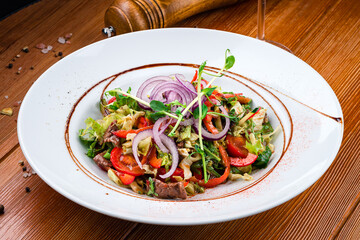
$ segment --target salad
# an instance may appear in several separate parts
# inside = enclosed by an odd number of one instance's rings
[[[206,188],[212,188],[228,181],[234,181],[240,179],[247,181],[252,180],[251,174],[254,169],[266,168],[271,157],[274,152],[274,146],[270,141],[275,132],[268,118],[266,109],[259,106],[253,106],[251,98],[238,93],[222,91],[220,86],[213,85],[214,81],[222,76],[223,72],[231,68],[235,62],[235,57],[226,49],[225,56],[225,63],[222,69],[215,74],[205,71],[206,61],[196,71],[191,81],[187,81],[183,75],[177,74],[170,76],[156,76],[147,80],[141,85],[136,94],[132,94],[130,87],[126,92],[119,88],[105,92],[100,102],[100,109],[104,117],[97,120],[86,118],[86,128],[79,130],[79,136],[81,140],[88,147],[87,154],[101,169],[107,172],[109,178],[121,187],[130,188],[136,193],[161,198],[185,199],[189,196],[204,192]],[[208,82],[207,77],[212,77]]]

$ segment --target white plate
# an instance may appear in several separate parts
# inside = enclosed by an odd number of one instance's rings
[[[249,37],[231,33],[204,29],[176,29],[172,28],[146,31],[127,34],[101,41],[78,50],[57,63],[49,69],[36,81],[27,94],[21,106],[18,121],[18,134],[21,147],[28,161],[44,181],[61,194],[81,205],[110,216],[146,223],[174,225],[204,224],[231,220],[248,216],[267,210],[285,202],[299,194],[318,180],[334,160],[341,143],[343,132],[343,123],[335,120],[329,116],[342,118],[342,111],[336,96],[323,78],[307,64],[294,56],[276,47]],[[105,81],[95,87],[79,101],[69,122],[67,135],[65,129],[68,117],[74,105],[85,92],[101,80],[120,72],[133,69],[119,76],[109,87],[119,87],[126,89],[131,86],[134,93],[142,82],[152,76],[164,74],[182,73],[189,79],[195,73],[192,64],[200,64],[207,59],[208,66],[222,67],[224,60],[224,52],[228,47],[236,58],[236,62],[230,73],[216,82],[225,91],[241,92],[252,97],[255,105],[260,105],[269,109],[270,120],[274,126],[278,125],[282,126],[282,130],[275,140],[276,152],[268,168],[255,172],[253,181],[249,182],[241,181],[229,182],[184,201],[154,199],[134,193],[113,184],[101,170],[84,154],[86,150],[77,137],[78,130],[84,127],[84,120],[88,117],[100,118],[97,104],[103,89],[110,80]],[[68,139],[69,150],[65,141],[65,135]],[[140,66],[153,64],[145,69]],[[161,63],[174,63],[167,66]],[[179,66],[178,63],[190,64]]]

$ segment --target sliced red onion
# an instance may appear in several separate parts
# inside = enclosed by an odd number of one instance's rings
[[[230,119],[227,117],[225,117],[225,125],[222,131],[217,134],[213,134],[209,132],[202,127],[201,131],[202,135],[203,138],[207,140],[218,140],[224,137],[228,131],[230,127]],[[194,124],[194,128],[197,133],[200,131],[198,131],[199,127],[199,123],[198,119],[195,119]],[[222,112],[224,115],[228,116],[228,114],[225,108],[221,105],[219,108]],[[216,104],[218,105],[220,104],[219,101],[216,100]]]
[[[138,155],[138,146],[140,141],[149,137],[153,137],[153,133],[152,129],[148,129],[150,130],[145,130],[138,133],[134,138],[132,144],[132,149],[134,157],[140,168],[143,169],[143,168]]]
[[[173,81],[172,82],[168,82],[160,84],[154,88],[150,96],[150,99],[155,100],[159,100],[163,98],[163,93],[168,92],[173,92],[178,94],[181,99],[178,99],[178,101],[184,104],[188,104],[192,101],[193,97],[188,91],[188,90],[183,87],[180,83]],[[170,103],[170,101],[166,101],[166,103]]]
[[[159,129],[163,123],[169,120],[169,117],[164,117],[159,119],[155,122],[152,132],[153,130],[153,134],[154,140],[155,142],[162,152],[168,153],[169,152],[168,150],[161,141],[160,136],[161,133],[160,133]]]
[[[180,122],[180,125],[184,126],[193,125],[194,123],[194,119],[192,118],[188,118],[190,119],[184,119],[184,120]]]
[[[170,118],[169,116],[169,120],[164,126],[160,127],[160,129],[159,133],[161,134],[167,129],[169,125],[176,122],[177,121],[173,118]]]
[[[166,174],[162,175],[159,176],[164,179],[170,177],[175,171],[178,165],[179,157],[179,156],[176,144],[173,139],[163,134],[159,136],[161,140],[170,152],[170,153],[172,156],[172,164],[170,170]]]
[[[197,94],[195,89],[193,85],[190,83],[191,84],[186,86],[185,83],[186,82],[183,77],[184,77],[182,74],[182,76],[179,74],[175,74],[175,78],[181,85],[182,83],[182,86],[190,92],[194,94]],[[191,88],[190,86],[192,86],[192,90]]]
[[[153,77],[145,81],[139,88],[136,95],[139,98],[147,102],[150,102],[150,100],[147,95],[148,95],[151,89],[158,84],[162,83],[163,82],[173,81],[170,77],[166,76],[155,76],[157,77]],[[140,107],[147,110],[151,110],[152,109],[140,103],[138,103]]]

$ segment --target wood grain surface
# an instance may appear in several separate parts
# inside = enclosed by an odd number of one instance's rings
[[[294,0],[269,0],[267,5],[266,28],[266,38],[282,43],[291,49],[295,55],[305,61],[321,74],[331,86],[341,103],[345,120],[344,139],[338,155],[329,169],[317,182],[304,192],[293,199],[277,207],[263,213],[234,221],[210,225],[181,227],[171,227],[140,224],[112,218],[99,214],[73,203],[50,188],[36,174],[24,179],[22,169],[18,164],[19,160],[25,160],[25,165],[29,168],[19,146],[16,131],[16,120],[19,107],[14,107],[14,116],[0,115],[0,204],[5,205],[5,214],[0,215],[0,239],[141,239],[360,239],[360,147],[360,0],[332,0],[322,1]],[[14,103],[22,99],[31,85],[46,69],[59,60],[53,53],[43,54],[33,47],[39,43],[51,44],[57,52],[61,51],[66,55],[84,46],[104,38],[101,32],[104,22],[104,13],[113,0],[43,0],[14,14],[0,22],[0,108],[12,107]],[[225,8],[208,11],[177,24],[176,26],[208,28],[228,31],[256,37],[256,1],[249,0]],[[71,44],[58,44],[57,38],[70,32],[74,34],[70,40]],[[24,46],[29,46],[30,53],[20,52]],[[5,68],[11,61],[14,65],[12,69]],[[31,192],[27,193],[24,187],[30,187]],[[19,67],[23,67],[20,74],[16,74]]]

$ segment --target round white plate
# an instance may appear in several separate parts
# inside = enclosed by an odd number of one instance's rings
[[[44,181],[61,194],[79,204],[107,215],[133,221],[156,224],[177,225],[204,224],[231,220],[248,216],[270,209],[296,196],[314,183],[327,169],[335,158],[341,143],[343,132],[342,111],[336,96],[323,78],[308,65],[293,55],[267,43],[241,35],[213,30],[172,28],[144,31],[122,35],[101,41],[78,50],[52,66],[37,80],[28,92],[21,106],[18,121],[18,134],[21,147],[28,161]],[[86,150],[78,138],[78,130],[85,127],[84,121],[87,117],[102,118],[98,109],[98,101],[105,86],[110,83],[108,88],[120,87],[125,90],[131,85],[133,94],[144,80],[152,76],[182,73],[190,80],[195,71],[194,64],[200,64],[206,59],[208,66],[221,68],[224,62],[224,51],[229,48],[237,60],[230,73],[216,81],[215,85],[220,85],[224,91],[241,92],[253,98],[254,105],[260,105],[268,109],[270,120],[274,126],[281,126],[281,130],[274,140],[276,151],[268,167],[253,173],[254,181],[242,181],[228,182],[184,201],[155,199],[118,187],[108,179],[106,173],[100,170],[85,154]],[[114,78],[98,83],[104,79],[120,72],[124,72],[111,82]]]

